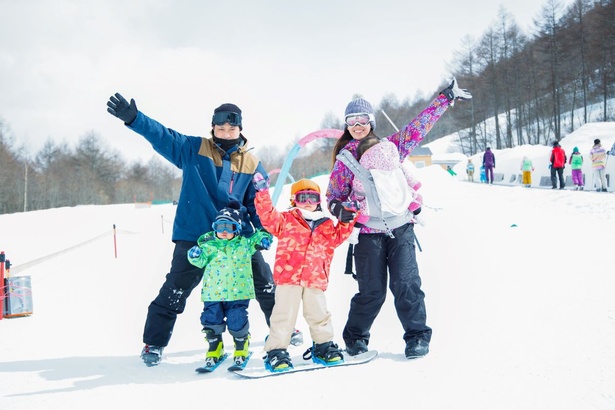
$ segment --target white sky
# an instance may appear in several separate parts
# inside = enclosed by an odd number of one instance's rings
[[[38,152],[47,139],[71,145],[91,130],[99,133],[110,148],[120,150],[126,159],[149,159],[155,153],[142,138],[123,128],[121,122],[106,113],[106,100],[115,91],[136,100],[138,108],[168,127],[189,135],[204,135],[209,132],[212,110],[223,102],[235,102],[244,112],[244,134],[253,146],[278,145],[282,147],[318,128],[328,112],[340,117],[355,92],[377,105],[385,94],[394,94],[399,100],[436,92],[451,78],[448,65],[467,34],[477,38],[495,21],[501,6],[516,19],[521,28],[528,31],[544,3],[533,0],[464,2],[447,0],[437,2],[363,1],[241,1],[229,2],[195,1],[45,0],[18,1],[0,0],[0,117],[15,138],[16,145],[24,145],[31,156]]]
[[[168,268],[173,248],[170,237],[175,208],[170,204],[137,209],[133,204],[73,207],[0,215],[0,248],[13,263],[12,277],[30,276],[33,307],[32,316],[0,320],[0,406],[3,410],[112,409],[230,408],[257,409],[289,406],[296,410],[343,409],[516,410],[520,409],[613,410],[615,403],[615,313],[612,236],[615,231],[615,204],[612,193],[581,192],[467,183],[461,171],[456,179],[436,165],[415,171],[426,205],[421,215],[426,225],[415,227],[422,249],[417,255],[426,300],[428,324],[434,329],[429,356],[412,362],[403,358],[403,331],[395,313],[390,293],[372,328],[369,348],[380,351],[378,357],[368,364],[255,380],[243,380],[221,368],[212,375],[196,375],[193,370],[202,364],[206,347],[199,320],[201,305],[198,289],[190,296],[185,312],[179,316],[162,364],[147,369],[138,358],[147,307],[157,293]],[[337,250],[332,263],[327,300],[339,344],[356,283],[344,273],[345,243]],[[496,152],[498,172],[517,172],[522,155],[535,155],[535,182],[548,172],[537,149],[546,147],[524,146]],[[585,142],[597,135],[615,143],[615,123],[588,124],[561,140],[565,150],[577,145],[587,158]],[[250,302],[253,365],[257,365],[268,329],[256,302]],[[309,344],[309,330],[301,317],[298,324]],[[117,225],[117,255],[115,259],[112,223]],[[263,255],[268,262],[273,263],[275,245]],[[291,354],[301,354],[307,346],[291,347]],[[225,332],[225,344],[232,353],[232,338]],[[329,177],[314,178],[325,189]],[[615,174],[615,161],[611,161],[607,172]],[[281,198],[289,198],[288,184]]]

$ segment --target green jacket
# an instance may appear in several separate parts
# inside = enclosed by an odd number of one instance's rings
[[[574,170],[578,169],[582,169],[583,161],[582,153],[581,155],[580,152],[573,152],[570,158],[569,163],[570,164],[572,169]]]
[[[262,230],[258,230],[251,237],[237,236],[230,240],[217,238],[214,231],[202,235],[197,242],[202,251],[198,258],[187,258],[191,264],[200,268],[204,268],[203,283],[200,299],[204,302],[230,301],[254,299],[255,295],[251,258],[256,251],[256,246],[260,244],[263,238],[272,238],[270,234]]]
[[[528,158],[529,159],[523,159],[521,163],[521,170],[524,171],[532,171],[534,170],[532,161]]]

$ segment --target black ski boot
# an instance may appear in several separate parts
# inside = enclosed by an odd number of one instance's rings
[[[353,341],[349,342],[346,343],[346,352],[351,356],[355,356],[364,353],[368,351],[367,342],[362,339],[358,339]]]
[[[269,371],[274,372],[280,372],[292,369],[293,367],[289,353],[286,349],[274,349],[268,352],[265,358],[265,366]]]
[[[412,359],[419,358],[423,357],[428,354],[429,350],[429,343],[422,339],[411,339],[406,342],[405,355],[407,359]]]
[[[307,360],[311,357],[311,358],[314,363],[318,363],[329,366],[331,365],[340,364],[344,362],[343,354],[341,349],[339,349],[338,345],[331,341],[318,344],[313,344],[313,346],[304,353],[303,358]]]
[[[212,365],[218,362],[224,354],[224,348],[222,336],[221,334],[215,334],[213,330],[209,329],[204,330],[205,338],[209,345],[208,350],[206,354],[206,364]]]
[[[160,363],[164,347],[157,346],[151,345],[146,344],[143,348],[140,356],[144,363],[149,367],[155,366]]]

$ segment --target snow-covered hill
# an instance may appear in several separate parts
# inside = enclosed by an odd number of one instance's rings
[[[138,358],[147,306],[156,294],[169,267],[173,246],[169,239],[175,208],[169,204],[137,209],[134,205],[89,206],[0,215],[0,248],[13,263],[11,274],[31,277],[34,308],[33,316],[0,320],[0,408],[4,410],[81,409],[259,408],[336,409],[615,409],[615,308],[612,246],[615,229],[615,197],[610,193],[564,191],[469,183],[451,176],[436,165],[415,171],[423,184],[425,226],[415,228],[423,251],[418,256],[428,312],[428,323],[434,330],[430,354],[424,359],[409,362],[403,355],[402,331],[389,297],[373,327],[370,348],[380,350],[378,358],[368,364],[257,380],[243,380],[223,370],[210,375],[196,375],[194,369],[201,363],[206,348],[199,321],[201,305],[197,291],[191,296],[185,313],[180,316],[161,366],[146,368]],[[343,272],[346,248],[342,245],[333,262],[328,300],[339,342],[356,283]],[[260,355],[267,329],[256,302],[249,307],[254,352]],[[499,171],[516,170],[523,152],[496,152]],[[567,139],[561,143],[568,152],[574,144],[585,154],[589,146]],[[535,159],[537,169],[547,164],[547,151]],[[298,324],[309,341],[308,329],[302,320]],[[324,189],[327,177],[316,178]],[[278,203],[285,206],[286,190]],[[272,249],[264,254],[272,262]],[[610,135],[615,136],[615,125],[611,124]]]

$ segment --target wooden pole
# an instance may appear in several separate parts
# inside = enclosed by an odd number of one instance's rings
[[[116,232],[116,226],[117,225],[113,224],[113,230],[114,248],[115,257],[117,260],[117,249]]]

